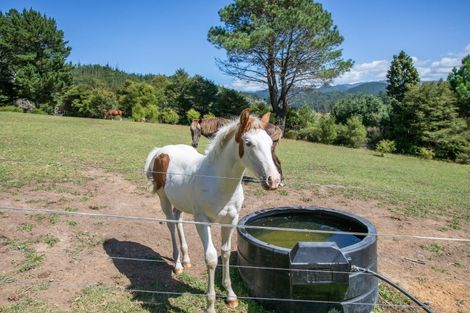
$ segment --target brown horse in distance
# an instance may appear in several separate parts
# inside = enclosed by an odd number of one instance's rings
[[[115,117],[119,117],[122,121],[122,117],[123,113],[121,110],[117,109],[109,109],[105,114],[105,119],[106,119],[110,118],[114,120]]]
[[[197,148],[199,140],[201,135],[209,139],[212,139],[220,128],[225,125],[232,121],[229,119],[218,117],[203,119],[197,119],[193,120],[190,126],[191,135],[192,139],[192,147]],[[282,130],[278,127],[268,122],[264,129],[271,138],[273,142],[272,148],[272,152],[273,160],[281,176],[281,181],[284,181],[284,178],[281,167],[281,163],[275,152],[276,147],[278,143],[282,136]],[[247,181],[246,177],[244,180]]]

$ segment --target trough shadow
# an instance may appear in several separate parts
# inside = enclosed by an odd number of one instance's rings
[[[111,257],[114,264],[121,274],[125,275],[130,280],[130,284],[127,288],[131,290],[164,291],[180,293],[191,293],[200,294],[206,291],[194,288],[180,281],[173,278],[172,273],[173,267],[166,262],[170,261],[149,247],[136,242],[128,241],[121,241],[113,238],[107,240],[103,243],[103,247],[109,257]],[[170,309],[176,313],[184,313],[187,312],[171,305],[170,299],[182,296],[180,295],[174,295],[156,294],[132,291],[133,300],[142,301],[141,306],[150,312],[165,312]],[[124,259],[119,259],[119,257],[128,258],[148,259],[156,261],[144,261]]]

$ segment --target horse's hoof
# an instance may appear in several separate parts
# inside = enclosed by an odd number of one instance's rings
[[[175,274],[178,275],[182,274],[183,272],[183,268],[175,268],[174,271]]]
[[[232,299],[234,300],[227,300],[226,303],[227,307],[232,308],[230,309],[234,309],[238,307],[238,303],[239,304],[237,299]]]
[[[185,269],[190,269],[192,267],[191,263],[183,263],[184,270]]]

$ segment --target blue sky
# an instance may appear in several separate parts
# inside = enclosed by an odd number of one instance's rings
[[[213,59],[224,57],[224,52],[213,47],[207,40],[207,32],[210,26],[219,24],[218,10],[231,1],[225,0],[137,1],[111,0],[92,1],[88,0],[72,1],[46,0],[1,0],[0,10],[4,12],[12,8],[33,8],[55,18],[72,48],[70,59],[73,63],[92,64],[108,64],[129,72],[172,74],[178,68],[183,68],[191,74],[200,74],[219,84],[246,90],[257,87],[233,79],[220,72]],[[324,7],[331,12],[334,20],[345,39],[342,46],[344,57],[356,61],[352,71],[337,79],[335,83],[351,83],[384,79],[392,56],[403,49],[413,57],[423,80],[437,79],[446,76],[452,67],[458,65],[465,54],[470,54],[470,0],[395,0],[391,1],[367,0],[322,0]]]

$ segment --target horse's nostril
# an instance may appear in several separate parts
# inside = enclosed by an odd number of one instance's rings
[[[267,178],[267,182],[269,186],[273,186],[273,181],[272,176],[270,176]]]

